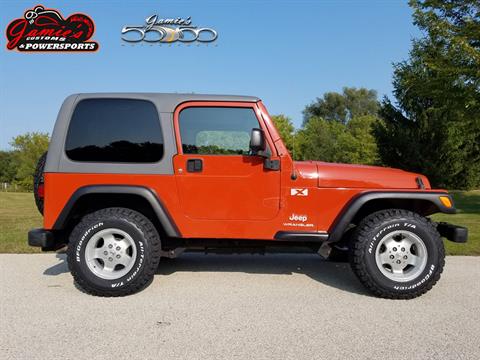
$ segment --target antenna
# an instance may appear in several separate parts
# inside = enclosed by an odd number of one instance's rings
[[[295,159],[295,149],[296,141],[295,143],[296,135],[296,129],[294,129],[292,136],[292,158]]]
[[[291,178],[292,180],[296,180],[297,178],[297,173],[295,167],[295,162],[294,164],[295,158],[296,139],[297,129],[294,129],[292,136],[292,171]]]

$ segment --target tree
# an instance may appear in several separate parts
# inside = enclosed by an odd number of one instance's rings
[[[272,115],[271,117],[284,143],[291,154],[295,152],[293,150],[294,144],[295,128],[290,118],[284,115],[280,114],[281,115]]]
[[[324,94],[322,98],[317,98],[316,101],[306,107],[303,112],[304,118],[304,124],[312,117],[319,117],[329,121],[336,121],[343,124],[347,124],[349,120],[355,117],[369,115],[374,116],[378,115],[379,105],[377,98],[377,91],[364,88],[344,87],[342,94],[335,92],[328,92]]]
[[[28,189],[33,189],[33,177],[37,162],[41,155],[48,149],[49,140],[49,136],[47,133],[33,132],[15,137],[10,144],[13,147],[15,159],[17,165],[15,177],[16,181],[22,186]]]
[[[14,152],[10,151],[0,151],[0,183],[11,183],[15,180],[16,170],[17,167],[15,161],[15,156]]]
[[[322,98],[318,98],[315,102],[307,106],[304,111],[304,120],[302,129],[298,133],[297,141],[299,157],[303,159],[320,160],[335,162],[366,164],[378,164],[379,158],[376,141],[373,135],[373,125],[379,121],[378,113],[379,107],[376,91],[371,89],[344,87],[342,93],[330,92],[325,93]]]
[[[467,0],[457,1],[415,1],[409,2],[414,10],[414,21],[425,33],[425,37],[413,41],[412,49],[408,60],[395,65],[394,70],[394,94],[397,100],[397,105],[386,99],[382,102],[381,112],[384,122],[376,126],[375,133],[383,162],[389,165],[427,174],[434,186],[456,188],[472,188],[480,185],[480,12],[478,1]]]
[[[423,39],[417,40],[415,44],[423,49],[422,57],[428,67],[447,77],[460,80],[466,88],[478,94],[480,74],[480,3],[476,0],[410,0],[410,4],[414,11],[414,23],[426,32],[427,36]]]
[[[371,115],[366,115],[355,117],[347,124],[347,131],[351,136],[351,144],[345,144],[344,146],[350,149],[347,155],[349,159],[348,163],[378,165],[380,159],[376,140],[373,134],[373,128],[379,121],[378,117]]]
[[[299,156],[301,160],[311,160],[334,161],[338,160],[339,154],[337,145],[338,143],[338,138],[344,134],[344,125],[338,122],[330,122],[318,117],[312,117],[298,133],[297,138],[297,144],[299,151]]]
[[[369,115],[354,118],[346,125],[336,121],[328,121],[318,117],[312,117],[301,130],[298,131],[297,140],[297,145],[299,157],[304,160],[317,160],[333,162],[364,164],[377,164],[379,158],[376,144],[372,132],[372,124],[378,121],[376,117]]]

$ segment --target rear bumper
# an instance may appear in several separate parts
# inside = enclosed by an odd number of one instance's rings
[[[53,231],[46,230],[41,228],[36,228],[38,229],[33,229],[28,232],[28,242],[29,246],[36,247],[41,247],[43,251],[51,251],[56,250],[62,246],[61,237]]]
[[[441,236],[446,238],[451,241],[458,243],[463,243],[467,242],[468,236],[468,228],[459,226],[444,222],[437,223],[437,229]]]

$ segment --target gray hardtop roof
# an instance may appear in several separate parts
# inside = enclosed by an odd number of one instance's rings
[[[253,103],[259,101],[258,97],[229,95],[186,94],[172,93],[106,93],[86,93],[72,94],[65,99],[60,109],[52,135],[49,147],[45,170],[47,172],[96,173],[127,173],[150,174],[173,174],[172,157],[177,153],[173,125],[173,113],[179,104],[189,101],[215,101],[248,102]],[[94,98],[121,98],[145,100],[151,101],[157,108],[160,114],[159,118],[164,136],[164,155],[160,162],[152,164],[112,163],[74,162],[67,157],[64,150],[64,146],[70,121],[74,108],[80,101]]]
[[[107,92],[103,93],[80,93],[71,95],[71,97],[75,97],[76,102],[90,98],[125,98],[150,100],[157,104],[159,107],[160,112],[173,112],[178,105],[187,101],[221,101],[244,102],[256,102],[260,100],[259,98],[252,96],[228,95],[203,94],[187,93],[131,93],[127,92],[123,93],[114,93]]]

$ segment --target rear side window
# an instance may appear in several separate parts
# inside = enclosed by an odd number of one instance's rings
[[[67,156],[73,161],[102,162],[145,163],[157,162],[162,158],[164,150],[163,138],[157,110],[151,101],[128,99],[87,99],[79,102],[75,109],[71,119],[67,135],[65,148]]]
[[[190,107],[181,111],[179,115],[179,124],[183,153],[186,154],[198,154],[245,155],[249,154],[250,135],[252,128],[259,128],[259,123],[253,109],[240,107]]]

